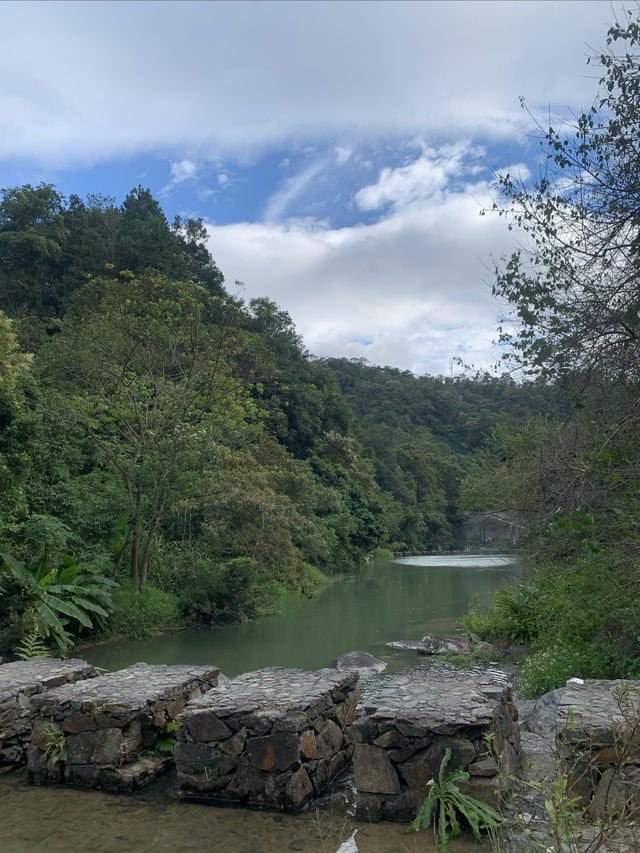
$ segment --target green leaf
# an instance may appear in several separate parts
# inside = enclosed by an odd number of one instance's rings
[[[87,614],[73,603],[56,597],[51,595],[46,595],[45,600],[48,605],[54,607],[57,611],[76,619],[83,625],[89,628],[93,627],[91,620]]]
[[[101,606],[82,597],[74,596],[73,601],[78,605],[86,609],[108,618],[108,612],[103,608]]]
[[[47,626],[61,632],[64,632],[64,626],[49,606],[42,600],[35,601],[35,608]]]

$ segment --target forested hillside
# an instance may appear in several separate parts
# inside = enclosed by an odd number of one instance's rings
[[[142,186],[131,191],[120,207],[110,197],[64,198],[49,184],[4,189],[0,206],[0,534],[1,549],[0,651],[8,652],[25,640],[69,646],[80,631],[95,628],[133,633],[187,621],[225,622],[252,617],[271,608],[284,588],[310,593],[325,574],[354,570],[377,546],[416,550],[448,549],[457,543],[460,481],[497,420],[507,412],[520,424],[536,411],[560,413],[561,406],[543,382],[526,389],[509,380],[431,378],[340,360],[311,360],[287,313],[265,297],[244,304],[225,290],[223,277],[206,247],[207,233],[199,219],[168,223],[157,201]]]

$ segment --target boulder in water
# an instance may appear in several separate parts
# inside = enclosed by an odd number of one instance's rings
[[[417,647],[418,653],[427,655],[450,654],[470,654],[470,644],[467,637],[434,637],[426,635],[420,642]]]
[[[371,675],[382,672],[387,667],[387,663],[379,659],[368,653],[356,650],[345,654],[339,657],[334,664],[335,668],[342,671],[357,671],[361,677]]]

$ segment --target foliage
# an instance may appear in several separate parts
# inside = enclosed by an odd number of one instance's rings
[[[44,751],[45,757],[50,764],[54,764],[61,761],[66,761],[67,755],[65,733],[56,723],[44,729],[47,739]]]
[[[588,376],[590,371],[625,381],[637,379],[639,329],[637,288],[639,229],[637,214],[640,160],[636,152],[640,120],[636,97],[640,89],[640,24],[630,12],[625,23],[617,23],[608,30],[608,50],[594,58],[603,70],[599,94],[590,110],[579,115],[569,127],[541,129],[541,144],[548,165],[540,177],[528,186],[507,173],[499,177],[499,184],[507,203],[500,211],[529,241],[529,247],[517,250],[497,273],[495,292],[512,303],[516,332],[505,331],[502,339],[512,344],[515,357],[530,370],[563,373],[570,369]],[[620,42],[624,52],[614,52]]]
[[[169,720],[157,734],[151,751],[152,753],[171,754],[173,753],[177,741],[176,732],[179,726],[176,720]]]
[[[177,596],[148,584],[141,588],[136,584],[130,581],[121,583],[113,596],[114,609],[107,627],[107,633],[126,636],[130,638],[139,638],[155,632],[176,627],[182,623],[182,611]]]
[[[475,465],[470,455],[500,410],[530,411],[551,393],[547,387],[523,394],[516,383],[483,377],[456,380],[422,377],[344,360],[318,361],[309,355],[288,313],[266,297],[244,305],[224,291],[222,275],[207,248],[208,233],[201,220],[178,218],[170,228],[159,204],[145,187],[135,187],[120,205],[110,196],[65,197],[49,184],[5,189],[0,196],[0,311],[0,399],[0,547],[20,560],[45,550],[52,566],[67,553],[103,574],[146,581],[171,596],[162,603],[137,600],[128,587],[119,596],[119,612],[110,631],[153,631],[153,609],[164,625],[193,620],[221,623],[249,618],[273,609],[285,589],[309,595],[331,574],[353,570],[378,547],[394,542],[409,550],[446,549],[455,542],[460,519],[458,491],[462,470]],[[0,646],[12,649],[34,626],[15,577],[1,599]]]
[[[74,644],[74,635],[70,629],[78,633],[84,628],[93,628],[92,616],[100,626],[108,616],[112,607],[111,593],[117,583],[90,569],[82,569],[71,556],[66,556],[56,568],[49,568],[45,555],[35,556],[28,564],[19,560],[4,551],[1,556],[0,576],[19,587],[22,600],[22,606],[32,622],[32,627],[44,638],[51,638],[62,652]]]
[[[22,642],[16,649],[15,655],[18,660],[28,660],[34,658],[46,658],[51,657],[51,652],[41,636],[39,630],[36,628],[24,638]]]
[[[430,789],[427,797],[420,807],[411,827],[415,832],[433,825],[439,851],[447,851],[449,838],[457,838],[461,833],[460,817],[464,818],[470,826],[477,841],[481,841],[481,831],[494,831],[501,825],[502,817],[493,807],[467,794],[461,792],[457,783],[467,781],[470,774],[458,768],[445,775],[446,766],[451,756],[451,749],[447,748],[441,763],[437,779],[429,782]]]
[[[233,372],[231,360],[238,348],[247,344],[229,327],[207,322],[210,301],[192,284],[174,283],[155,275],[139,279],[129,278],[124,282],[105,280],[91,284],[83,294],[90,303],[98,303],[89,315],[70,317],[60,333],[41,354],[50,374],[66,391],[68,412],[98,449],[107,464],[117,472],[127,493],[129,529],[126,544],[131,553],[131,577],[146,581],[150,550],[162,519],[173,506],[204,491],[208,461],[215,446],[235,430],[243,418],[251,415],[251,403],[246,394],[247,378]]]

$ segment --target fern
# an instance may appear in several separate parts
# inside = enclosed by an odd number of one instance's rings
[[[17,648],[15,653],[18,660],[26,660],[34,658],[49,658],[52,656],[48,647],[37,629],[28,634]]]

